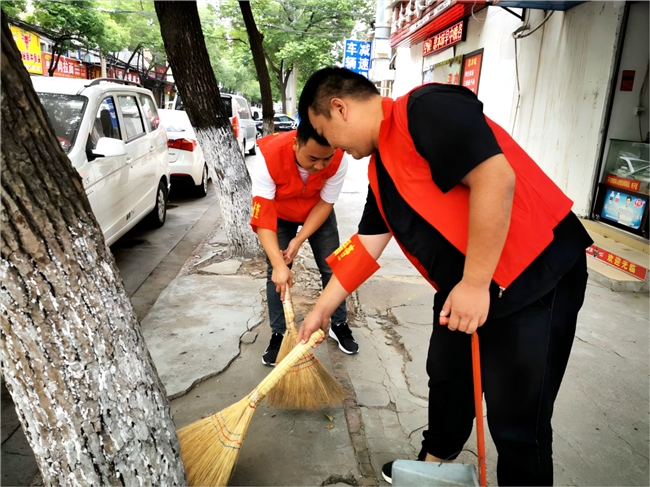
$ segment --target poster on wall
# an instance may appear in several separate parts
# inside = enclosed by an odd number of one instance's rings
[[[438,83],[460,85],[460,80],[463,56],[457,56],[457,57],[449,59],[440,63],[433,65],[433,69],[431,77],[431,81]]]
[[[605,194],[605,198],[600,217],[634,229],[639,229],[641,225],[647,201],[647,199],[614,190],[609,188]]]
[[[482,63],[483,49],[466,55],[465,56],[463,61],[462,74],[462,86],[463,86],[471,90],[474,94],[478,95],[481,67]]]

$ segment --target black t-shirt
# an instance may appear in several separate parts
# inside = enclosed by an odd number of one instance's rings
[[[412,93],[409,98],[407,110],[408,126],[417,151],[429,162],[433,180],[443,192],[447,192],[459,183],[473,169],[487,159],[502,152],[493,133],[484,118],[482,104],[470,90],[454,85],[427,85]],[[381,161],[381,155],[376,153],[377,177],[382,206],[388,222],[387,226],[378,209],[375,197],[370,188],[358,232],[367,235],[387,233],[391,229],[396,238],[426,269],[429,277],[439,288],[436,298],[437,305],[441,306],[451,290],[463,277],[465,256],[409,206],[399,193]],[[554,240],[499,297],[500,289],[493,281],[490,287],[491,300],[490,317],[497,318],[514,312],[542,297],[552,290],[590,244],[591,239],[574,213],[570,213],[554,230]]]

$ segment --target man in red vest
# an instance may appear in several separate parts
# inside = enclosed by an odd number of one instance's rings
[[[261,359],[265,365],[274,366],[286,328],[281,298],[287,285],[292,286],[292,262],[303,242],[308,239],[321,275],[323,288],[329,282],[332,272],[325,260],[340,244],[336,218],[333,206],[338,199],[347,171],[347,158],[341,149],[336,150],[314,131],[310,124],[304,122],[299,125],[298,130],[268,136],[257,141],[260,151],[252,175],[253,210],[251,224],[267,254],[267,299],[272,337]],[[341,350],[347,354],[356,354],[359,348],[347,324],[347,312],[345,300],[332,310],[330,336],[337,341]]]
[[[304,340],[316,329],[324,326],[332,310],[378,268],[376,261],[393,236],[411,262],[436,289],[432,334],[427,362],[429,381],[429,423],[418,459],[425,461],[455,460],[472,431],[474,416],[470,335],[476,331],[480,336],[482,376],[490,431],[499,455],[497,470],[499,485],[552,485],[553,479],[551,415],[574,338],[578,311],[583,303],[587,278],[585,250],[592,242],[579,220],[571,211],[572,203],[503,129],[483,115],[482,104],[469,89],[453,85],[428,84],[396,100],[381,97],[375,86],[364,77],[341,68],[326,68],[312,75],[302,91],[299,113],[334,147],[341,148],[357,159],[370,155],[368,196],[358,233],[327,259],[335,274],[301,327],[299,340]],[[391,482],[392,461],[383,467],[382,475]]]

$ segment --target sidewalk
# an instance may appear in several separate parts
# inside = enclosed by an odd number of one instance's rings
[[[433,289],[414,271],[393,241],[380,261],[383,268],[350,298],[351,326],[360,345],[360,354],[346,357],[331,340],[315,352],[317,356],[350,392],[344,406],[319,412],[290,411],[260,406],[248,430],[231,485],[385,485],[380,472],[382,463],[398,458],[414,458],[420,448],[421,434],[427,423],[427,378],[424,366],[431,326]],[[648,329],[648,294],[616,293],[590,280],[570,363],[556,405],[554,421],[555,485],[648,485]],[[216,232],[163,293],[141,325],[162,378],[174,398],[171,408],[178,428],[230,406],[255,387],[270,370],[260,362],[270,335],[264,304],[264,262],[229,262],[215,268],[211,265],[225,260],[223,233]],[[336,211],[342,240],[354,234],[366,197],[365,161],[353,161]],[[298,324],[318,296],[318,275],[307,247],[303,247],[296,261],[294,295]],[[496,486],[496,451],[488,438],[487,453],[488,483]],[[462,452],[461,461],[475,463],[472,452]],[[475,451],[474,437],[465,447]],[[204,272],[209,264],[213,273]]]

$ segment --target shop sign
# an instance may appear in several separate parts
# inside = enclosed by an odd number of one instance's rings
[[[344,45],[344,51],[343,66],[348,69],[356,73],[358,73],[368,78],[368,72],[370,68],[371,54],[371,42],[347,39]]]
[[[622,257],[594,245],[592,245],[586,249],[587,255],[606,263],[641,280],[645,280],[647,272],[645,267],[629,261]]]
[[[462,76],[462,85],[470,90],[477,96],[479,84],[482,59],[482,51],[477,54],[466,56],[463,63]]]
[[[641,182],[637,180],[633,180],[619,177],[613,174],[608,174],[606,181],[606,184],[619,188],[633,191],[637,192],[639,191]]]
[[[42,55],[39,36],[33,33],[21,29],[15,26],[11,25],[10,28],[13,37],[18,49],[20,52],[23,63],[28,72],[32,74],[43,74],[43,68]]]
[[[140,78],[138,73],[131,71],[127,72],[121,68],[112,67],[108,71],[108,77],[123,80],[131,81],[136,83],[140,83]]]
[[[624,70],[622,73],[620,91],[633,91],[634,80],[635,76],[635,70]]]
[[[77,78],[86,79],[87,75],[86,67],[77,60],[61,56],[60,55],[59,60],[53,75],[55,77]],[[52,53],[43,53],[43,63],[42,68],[44,74],[48,74],[50,65],[52,58]]]
[[[156,78],[162,80],[166,80],[167,66],[161,65],[157,65],[156,64],[155,69]]]
[[[428,38],[423,44],[423,50],[422,55],[425,56],[445,49],[463,40],[465,31],[465,21],[460,21],[454,25]]]

